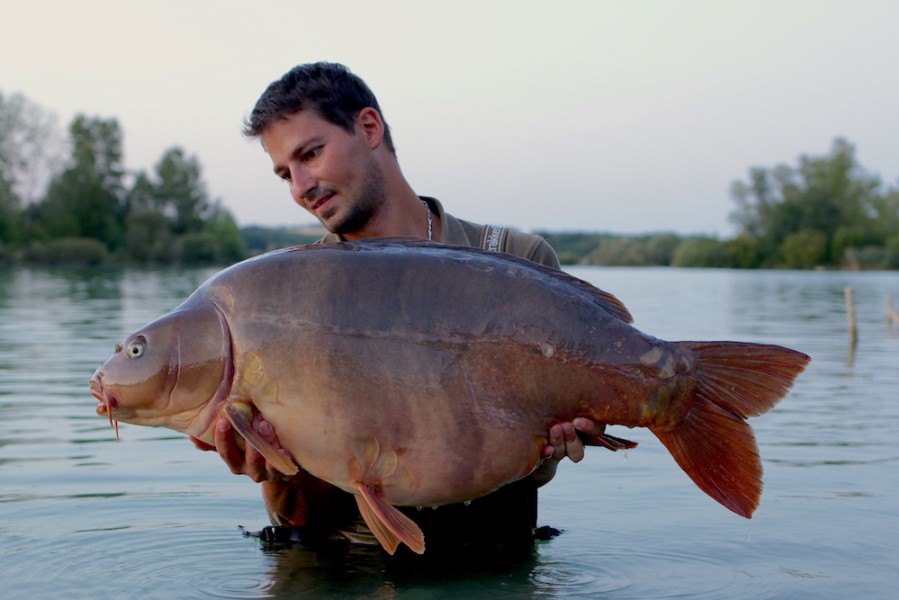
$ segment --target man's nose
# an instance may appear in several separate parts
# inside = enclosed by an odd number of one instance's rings
[[[312,190],[317,187],[317,181],[302,169],[291,169],[291,193],[294,199],[298,204],[302,205]]]

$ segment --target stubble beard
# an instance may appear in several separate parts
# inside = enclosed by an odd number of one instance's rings
[[[365,228],[385,202],[387,197],[386,186],[383,174],[377,164],[373,161],[368,164],[363,186],[349,201],[346,206],[347,210],[346,214],[338,220],[325,225],[333,234],[344,235],[357,232]]]

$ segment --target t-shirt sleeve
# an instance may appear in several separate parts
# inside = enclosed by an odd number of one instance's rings
[[[533,262],[538,263],[556,269],[561,268],[557,254],[547,241],[540,237],[538,242],[535,246],[527,258]]]

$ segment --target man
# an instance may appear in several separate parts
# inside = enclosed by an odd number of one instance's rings
[[[423,238],[441,243],[499,250],[558,269],[560,263],[551,247],[539,236],[469,223],[446,213],[437,199],[418,197],[400,170],[390,132],[374,95],[362,80],[340,64],[320,63],[297,66],[267,88],[247,120],[244,133],[251,138],[259,138],[271,159],[275,174],[288,182],[293,201],[316,216],[329,232],[321,241],[332,242],[396,236]],[[603,428],[586,419],[575,419],[574,423],[559,423],[550,428],[543,464],[531,476],[469,503],[423,510],[403,509],[424,531],[430,550],[486,543],[521,544],[531,541],[536,524],[537,488],[552,479],[559,461],[566,456],[577,463],[585,452],[576,430],[597,436]],[[301,526],[326,538],[336,531],[351,541],[368,537],[351,496],[302,471],[285,481],[251,446],[242,451],[226,419],[216,425],[215,448],[194,440],[200,449],[216,449],[234,472],[262,482],[263,496],[273,524]],[[254,425],[262,435],[277,444],[271,425],[260,420]]]

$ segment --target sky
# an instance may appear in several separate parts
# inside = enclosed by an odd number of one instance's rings
[[[179,146],[199,159],[209,194],[230,210],[240,225],[304,225],[316,221],[293,203],[259,143],[240,136],[242,122],[265,87],[296,64],[324,60],[344,63],[371,86],[391,127],[403,173],[418,194],[435,196],[457,217],[527,230],[733,235],[731,183],[746,179],[751,166],[795,165],[801,155],[825,156],[838,136],[855,144],[859,163],[892,187],[899,183],[899,3],[892,0],[566,0],[340,1],[99,1],[0,0],[0,93],[20,93],[55,115],[62,131],[76,114],[118,119],[123,131],[126,167],[150,171],[166,149]]]

